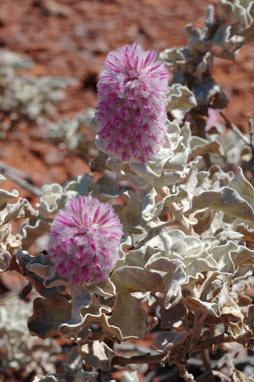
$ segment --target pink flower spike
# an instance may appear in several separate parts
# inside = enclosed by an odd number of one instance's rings
[[[99,102],[96,108],[96,119],[98,126],[97,134],[100,147],[113,158],[117,158],[123,161],[130,162],[144,162],[152,159],[159,149],[164,143],[164,139],[165,130],[164,125],[167,118],[166,112],[168,85],[169,76],[166,68],[162,62],[156,59],[156,51],[145,51],[138,44],[134,43],[133,45],[126,45],[113,52],[108,53],[105,63],[104,68],[99,77],[98,86],[97,84]],[[146,132],[149,125],[150,133]],[[152,138],[156,135],[157,141]]]
[[[91,283],[100,282],[106,280],[119,258],[119,247],[123,233],[122,226],[118,217],[109,203],[102,203],[96,198],[89,196],[84,196],[66,202],[65,209],[59,211],[51,227],[49,249],[49,256],[54,263],[57,271],[61,276],[65,276],[73,284]]]

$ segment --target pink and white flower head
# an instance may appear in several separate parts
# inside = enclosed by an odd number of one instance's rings
[[[66,202],[65,209],[59,211],[51,227],[50,235],[49,252],[50,257],[54,263],[59,274],[63,276],[67,276],[68,280],[74,284],[101,282],[105,280],[114,267],[116,262],[119,258],[119,250],[122,234],[122,226],[117,215],[109,203],[102,203],[96,198],[89,196],[83,196]]]
[[[99,147],[111,156],[126,162],[145,162],[153,158],[154,155],[163,144],[165,131],[164,125],[167,117],[165,108],[167,104],[168,81],[169,77],[168,72],[164,65],[161,61],[156,60],[157,55],[155,51],[144,51],[141,46],[134,43],[132,46],[126,45],[115,51],[111,52],[107,55],[103,71],[101,72],[97,86],[99,102],[96,108],[96,119],[98,126],[98,130],[97,134]]]

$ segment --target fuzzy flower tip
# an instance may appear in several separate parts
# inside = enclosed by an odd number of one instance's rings
[[[101,72],[97,86],[99,102],[96,108],[96,119],[98,126],[98,136],[99,144],[110,156],[126,162],[144,162],[151,159],[159,148],[164,142],[164,124],[167,118],[165,109],[167,104],[168,80],[169,79],[168,72],[164,65],[161,61],[156,60],[157,55],[155,51],[144,51],[141,46],[134,44],[124,46],[115,51],[111,52],[107,55],[103,71]]]
[[[49,254],[56,267],[56,269],[60,275],[65,276],[74,284],[101,282],[105,280],[114,267],[119,257],[119,247],[122,235],[122,226],[118,217],[109,203],[105,203],[99,202],[97,198],[83,196],[66,202],[65,209],[59,211],[51,227],[49,249]]]

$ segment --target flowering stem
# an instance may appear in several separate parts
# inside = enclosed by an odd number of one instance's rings
[[[123,366],[130,364],[141,364],[145,363],[149,364],[158,363],[162,362],[162,361],[165,356],[165,354],[150,355],[149,353],[144,355],[138,356],[133,356],[129,358],[118,356],[114,357],[112,361],[112,365],[116,365]]]
[[[203,341],[196,345],[195,349],[194,347],[194,352],[200,351],[206,349],[208,349],[210,346],[224,344],[222,343],[236,342],[236,340],[231,337],[228,336],[223,333],[215,337],[209,338]]]
[[[128,358],[120,356],[118,356],[114,357],[112,361],[112,365],[127,366],[125,365],[132,364],[144,364],[142,363],[152,364],[157,363],[164,362],[167,356],[165,353],[153,355],[148,354],[143,355],[130,357]],[[235,342],[236,341],[232,338],[223,334],[217,335],[219,336],[209,338],[203,341],[202,341],[192,348],[192,353],[203,351],[206,349],[212,348],[213,345],[219,345],[225,343],[231,342]]]

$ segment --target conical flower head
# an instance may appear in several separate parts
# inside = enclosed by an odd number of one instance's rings
[[[50,257],[55,264],[57,270],[60,275],[65,276],[74,284],[101,282],[105,280],[114,267],[119,257],[119,248],[122,235],[122,226],[117,215],[110,204],[99,202],[97,198],[93,198],[90,196],[84,196],[67,201],[64,209],[59,211],[51,227],[49,249],[49,253]]]
[[[100,75],[97,87],[99,100],[96,110],[96,118],[98,126],[98,135],[97,133],[99,147],[112,157],[128,162],[145,162],[151,159],[164,142],[164,124],[167,118],[166,111],[167,100],[166,95],[168,91],[168,72],[163,63],[155,59],[157,55],[155,51],[144,51],[137,43],[131,46],[127,45],[122,47],[114,52],[110,52],[106,58],[104,68]]]

